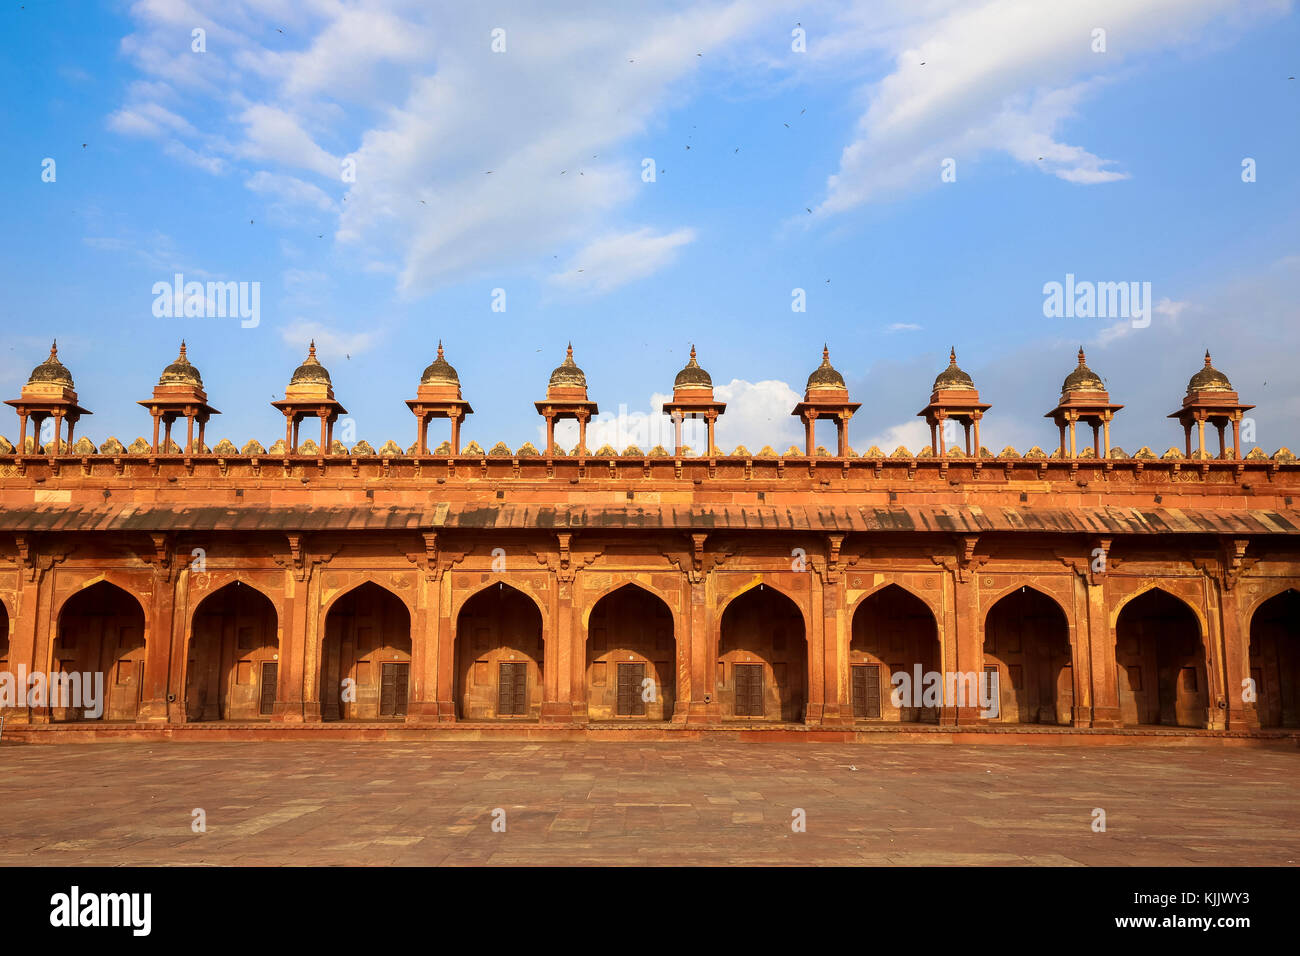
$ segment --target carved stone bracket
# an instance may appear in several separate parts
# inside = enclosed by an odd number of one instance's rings
[[[556,532],[557,553],[537,552],[537,561],[556,574],[560,583],[565,584],[572,583],[576,578],[577,571],[590,565],[603,553],[603,549],[576,555],[571,551],[572,532]]]
[[[35,580],[36,568],[33,552],[34,542],[30,537],[24,534],[15,534],[18,561],[25,573],[26,580],[30,582]]]
[[[1224,563],[1223,576],[1223,582],[1225,589],[1230,590],[1235,587],[1242,574],[1249,570],[1256,562],[1256,558],[1247,558],[1246,553],[1249,543],[1249,539],[1233,538],[1223,540]]]
[[[467,554],[471,553],[472,549],[461,551],[451,551],[439,548],[437,531],[426,531],[421,533],[424,544],[424,551],[406,552],[406,558],[422,570],[427,580],[434,582],[440,581],[445,573],[464,560]]]
[[[1088,541],[1092,546],[1088,555],[1082,555],[1058,551],[1054,552],[1056,559],[1079,575],[1090,586],[1098,586],[1102,576],[1106,571],[1115,570],[1120,564],[1119,560],[1112,558],[1110,553],[1113,537],[1095,536]]]
[[[305,581],[315,568],[329,561],[337,552],[337,548],[327,551],[307,549],[307,535],[300,532],[287,532],[286,536],[290,553],[286,556],[275,555],[273,559],[281,566],[292,571],[297,581]]]
[[[170,533],[162,532],[151,532],[150,536],[153,548],[152,552],[141,556],[148,563],[156,567],[165,582],[170,582],[175,569],[176,557],[173,548],[173,537]]]
[[[977,573],[979,567],[989,560],[988,555],[976,555],[975,550],[979,539],[979,535],[963,535],[956,538],[956,556],[931,555],[931,559],[934,563],[954,573],[958,583],[965,583],[970,575]]]

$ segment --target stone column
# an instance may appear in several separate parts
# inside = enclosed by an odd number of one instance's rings
[[[1227,721],[1227,696],[1224,689],[1227,671],[1224,651],[1225,639],[1223,627],[1224,615],[1221,610],[1224,591],[1220,576],[1203,573],[1203,592],[1205,597],[1206,627],[1203,643],[1207,687],[1205,697],[1207,716],[1207,730],[1225,730]],[[1225,706],[1219,707],[1221,701]]]
[[[1243,699],[1244,681],[1251,676],[1249,657],[1249,625],[1242,612],[1240,587],[1233,587],[1223,589],[1221,600],[1222,628],[1226,669],[1226,683],[1224,695],[1227,706],[1226,712],[1227,730],[1258,730],[1260,726],[1257,704],[1259,689],[1256,688],[1255,701],[1248,702]],[[1209,701],[1212,711],[1216,706],[1216,701]]]
[[[1073,687],[1073,701],[1070,724],[1075,727],[1086,728],[1092,726],[1093,693],[1092,688],[1092,638],[1089,626],[1089,587],[1086,575],[1075,573],[1072,577],[1072,596],[1069,626]]]
[[[845,606],[846,584],[843,572],[839,572],[826,582],[822,591],[823,650],[821,664],[824,676],[825,704],[822,716],[822,724],[851,724],[853,719],[848,680],[849,655],[848,614]]]
[[[954,575],[955,660],[947,670],[975,674],[977,681],[983,670],[983,630],[980,616],[978,575],[973,571],[965,571]],[[944,673],[944,713],[953,712],[957,725],[973,725],[979,723],[981,710],[978,699],[965,699],[959,703],[947,699],[949,681],[948,674]],[[967,683],[957,678],[955,688],[965,687]]]
[[[1123,726],[1118,691],[1115,636],[1109,622],[1109,605],[1106,592],[1106,573],[1102,572],[1088,579],[1086,589],[1087,611],[1087,648],[1090,655],[1090,670],[1093,728],[1117,728]]]
[[[688,703],[687,720],[691,723],[712,723],[721,720],[721,709],[716,686],[717,626],[712,608],[717,596],[717,586],[712,573],[696,581],[688,581],[689,595],[688,627],[689,631],[687,651],[690,663],[690,683],[692,698]]]
[[[573,720],[572,697],[572,654],[574,622],[573,594],[574,584],[571,573],[561,571],[555,575],[557,579],[551,619],[551,639],[546,642],[544,654],[544,693],[540,719],[544,723],[569,723]]]
[[[313,597],[319,598],[318,576],[310,573],[305,581],[299,581],[290,567],[284,570],[284,602],[280,629],[278,681],[279,685],[273,716],[274,721],[293,723],[308,721],[319,722],[322,717],[317,662],[320,655],[309,652],[310,633],[313,629],[310,611]]]
[[[412,652],[411,657],[411,683],[407,722],[437,721],[439,712],[437,701],[439,652],[438,632],[439,604],[439,588],[422,573],[417,577],[416,594],[416,611],[411,623]]]
[[[167,721],[168,712],[167,700],[170,663],[173,642],[175,574],[156,563],[152,565],[153,574],[151,606],[146,627],[145,669],[141,699],[137,712],[137,721],[150,723]]]
[[[806,608],[802,608],[809,624],[806,644],[808,681],[804,722],[808,724],[822,724],[827,698],[826,665],[826,623],[824,615],[824,599],[821,575],[813,571],[810,566],[808,575],[810,582]]]
[[[19,581],[15,605],[10,610],[10,640],[8,666],[15,682],[15,707],[0,709],[6,720],[14,725],[49,722],[49,713],[47,708],[29,709],[26,705],[27,687],[17,684],[19,668],[28,676],[36,670],[45,671],[52,639],[48,636],[56,624],[51,618],[52,576],[39,568],[39,564],[30,572],[19,563],[16,570]]]

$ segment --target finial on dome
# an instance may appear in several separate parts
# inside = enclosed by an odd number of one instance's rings
[[[1078,363],[1080,367],[1085,366],[1085,354],[1084,350],[1081,345],[1078,351]]]
[[[690,358],[692,362],[696,361],[696,349],[694,344],[692,344],[690,354]]]
[[[310,343],[309,348],[309,357],[316,358],[316,348],[313,337]]]
[[[567,346],[567,358],[572,359],[573,353],[572,345],[570,340]]]
[[[443,345],[440,339],[437,348],[437,358],[440,359],[444,358],[444,354]]]
[[[956,365],[955,352],[955,346],[950,346],[950,365]]]
[[[50,359],[57,360],[57,339],[52,340],[52,344],[50,356]]]
[[[1209,350],[1207,347],[1205,354],[1205,366],[1210,368],[1211,364],[1211,355]]]

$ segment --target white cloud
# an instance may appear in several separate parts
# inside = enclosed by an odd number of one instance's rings
[[[108,119],[109,128],[119,133],[159,138],[170,132],[192,135],[196,132],[193,126],[182,117],[154,102],[145,102],[129,108],[123,108],[111,114]]]
[[[837,62],[868,49],[886,49],[894,58],[894,71],[867,90],[868,105],[860,119],[854,140],[843,150],[838,171],[828,179],[826,196],[816,211],[827,215],[891,197],[926,182],[939,183],[940,164],[947,158],[957,159],[959,182],[964,164],[995,150],[1072,183],[1105,183],[1127,176],[1111,161],[1059,140],[1060,129],[1099,82],[1133,57],[1192,38],[1217,16],[1242,16],[1234,0],[1096,0],[1087,4],[1048,3],[1037,0],[984,0],[974,3],[943,0],[901,9],[863,1],[842,14],[846,30],[829,42],[819,56]],[[1107,53],[1093,52],[1092,31],[1101,24],[1107,30]],[[1276,2],[1256,9],[1254,15],[1266,15],[1286,8]]]
[[[734,379],[729,383],[714,387],[717,400],[728,402],[728,408],[717,424],[717,443],[729,451],[740,443],[756,454],[764,445],[770,445],[780,454],[791,444],[803,445],[802,428],[791,412],[802,396],[787,383],[779,380],[764,380],[756,382]]]
[[[628,243],[641,242],[616,261],[615,226],[617,212],[642,190],[639,160],[620,151],[629,138],[645,133],[706,64],[725,62],[728,47],[776,11],[775,0],[708,0],[647,8],[628,5],[540,8],[523,0],[492,8],[395,0],[258,5],[220,0],[143,0],[130,8],[139,28],[121,46],[141,73],[113,124],[124,132],[156,132],[162,124],[147,111],[183,97],[188,110],[207,108],[202,131],[186,138],[193,154],[227,157],[241,166],[251,189],[268,183],[257,175],[307,170],[305,181],[336,197],[341,156],[356,160],[357,175],[340,207],[335,239],[359,246],[354,262],[397,264],[399,290],[416,294],[447,281],[545,262],[579,247],[611,256],[594,283],[560,275],[555,286],[603,291],[661,267],[694,234],[681,228],[663,235],[626,230]],[[208,53],[177,51],[177,30],[191,24],[208,29]],[[491,29],[505,25],[507,53],[491,52]]]
[[[922,329],[921,325],[913,323],[892,323],[887,327],[886,332],[913,331],[918,331]]]
[[[602,237],[587,245],[573,256],[566,271],[553,275],[550,281],[555,285],[569,290],[596,293],[604,293],[632,281],[647,277],[674,261],[679,248],[695,240],[695,230],[683,228],[667,234],[657,235],[647,227],[632,232]]]
[[[249,178],[245,184],[251,190],[271,197],[276,203],[288,205],[300,205],[312,207],[324,211],[332,211],[336,204],[323,190],[314,185],[292,176],[259,171]]]
[[[237,150],[242,156],[309,170],[325,177],[332,177],[338,180],[340,176],[340,161],[319,146],[302,127],[297,117],[282,109],[258,103],[246,109],[239,118],[246,126],[244,142],[238,145]]]

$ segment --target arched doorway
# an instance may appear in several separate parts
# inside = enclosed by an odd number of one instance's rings
[[[675,643],[671,610],[662,599],[634,585],[625,585],[601,598],[592,609],[588,624],[586,668],[589,718],[596,720],[608,719],[671,720],[675,695]]]
[[[997,672],[999,695],[996,722],[1009,723],[1070,725],[1072,718],[1074,684],[1068,620],[1056,601],[1033,588],[1023,587],[998,599],[985,618],[984,673]]]
[[[458,616],[455,640],[456,673],[456,699],[462,720],[539,719],[543,697],[543,621],[536,603],[518,589],[499,583],[476,594],[465,603]]]
[[[187,659],[185,708],[187,721],[246,720],[268,719],[273,715],[278,683],[278,655],[277,616],[273,603],[257,590],[240,582],[233,582],[204,598],[193,615]]]
[[[1194,613],[1185,603],[1163,590],[1152,589],[1133,599],[1122,608],[1116,623],[1116,654],[1121,714],[1125,725],[1157,725],[1191,727],[1206,727],[1208,693],[1204,651],[1199,623]]]
[[[1257,697],[1256,706],[1261,727],[1300,727],[1300,592],[1290,589],[1267,600],[1253,612],[1250,627],[1250,675],[1253,679]]]
[[[916,674],[937,673],[940,657],[937,623],[933,614],[924,601],[897,585],[891,584],[865,598],[854,612],[850,650],[850,695],[854,719],[938,723],[939,706],[922,706],[922,688]],[[907,680],[903,686],[910,692],[900,699],[901,706],[895,706],[894,674],[905,673]]]
[[[794,601],[775,590],[761,585],[747,591],[728,604],[722,616],[716,679],[717,694],[723,717],[793,722],[804,720],[807,679],[807,654],[803,617]]]
[[[370,581],[359,586],[335,602],[327,614],[321,660],[321,707],[323,720],[366,720],[401,718],[406,715],[409,691],[411,646],[409,613],[404,603],[392,593]]]
[[[99,701],[98,715],[82,707],[51,707],[51,720],[74,721],[92,719],[132,721],[137,718],[143,691],[146,649],[144,612],[138,601],[126,591],[105,581],[100,581],[70,598],[59,611],[57,635],[53,650],[53,669],[61,674],[82,674],[83,694],[87,675],[102,675],[103,699]]]

